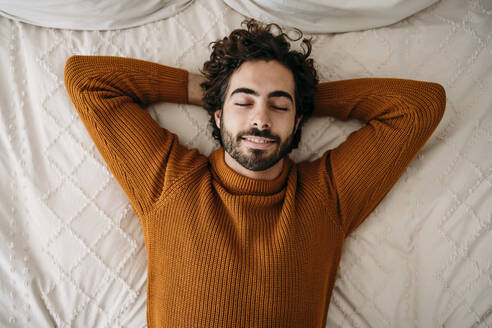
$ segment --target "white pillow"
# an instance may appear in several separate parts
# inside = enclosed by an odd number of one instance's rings
[[[46,27],[81,30],[110,30],[133,27],[141,25],[172,16],[187,7],[194,0],[147,0],[143,1],[127,0],[77,0],[73,1],[61,0],[0,0],[0,14],[9,18],[31,24]]]
[[[437,0],[329,0],[224,0],[226,4],[245,16],[253,18],[266,23],[274,22],[282,26],[296,27],[305,32],[314,33],[323,33],[344,32],[362,30],[384,26],[397,22],[437,2]]]

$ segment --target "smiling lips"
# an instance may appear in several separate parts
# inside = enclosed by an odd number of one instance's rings
[[[275,143],[275,140],[267,138],[260,137],[254,136],[246,136],[242,137],[242,139],[246,144],[247,145],[254,148],[266,148]]]

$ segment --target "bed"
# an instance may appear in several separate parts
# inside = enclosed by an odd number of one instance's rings
[[[197,73],[209,54],[208,44],[238,27],[245,17],[220,0],[195,0],[166,18],[134,27],[87,31],[36,26],[6,17],[0,19],[0,161],[0,327],[144,327],[146,323],[146,254],[139,222],[125,195],[107,168],[80,120],[64,88],[63,71],[67,58],[74,54],[127,56],[179,67]],[[390,192],[357,230],[347,238],[328,314],[328,327],[492,327],[492,2],[484,0],[442,0],[404,19],[389,25],[341,33],[307,33],[313,39],[313,55],[322,81],[367,77],[395,77],[437,82],[445,87],[447,95],[446,113],[436,131]],[[197,106],[159,103],[147,108],[159,124],[177,134],[183,144],[207,154],[216,148],[205,111]],[[294,161],[314,160],[327,150],[335,147],[363,124],[358,121],[341,122],[329,117],[308,120],[299,147],[290,155]]]

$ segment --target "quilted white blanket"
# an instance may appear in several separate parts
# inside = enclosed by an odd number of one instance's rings
[[[0,327],[144,327],[146,311],[146,254],[139,222],[125,195],[105,165],[66,94],[63,83],[63,69],[67,58],[73,54],[129,56],[180,67],[196,73],[208,56],[208,44],[239,26],[243,17],[219,0],[196,0],[187,9],[168,19],[129,29],[100,32],[62,30],[38,27],[0,17],[0,149]],[[371,215],[347,240],[328,315],[328,327],[492,327],[492,2],[483,0],[444,0],[392,26],[358,32],[313,35],[314,55],[322,81],[366,77],[395,77],[438,82],[446,88],[447,110],[437,130],[391,191]],[[177,134],[185,145],[198,148],[207,155],[216,147],[210,134],[207,115],[201,108],[182,105],[158,104],[148,109],[159,123]],[[342,122],[328,117],[311,120],[305,127],[300,147],[291,156],[294,160],[315,159],[324,151],[341,143],[349,133],[363,126],[359,121]]]

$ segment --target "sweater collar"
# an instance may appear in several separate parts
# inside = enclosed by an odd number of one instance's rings
[[[293,164],[292,160],[286,156],[284,159],[282,170],[278,177],[272,180],[265,180],[253,179],[242,175],[231,169],[226,163],[224,157],[224,148],[220,147],[211,153],[209,157],[214,175],[221,185],[230,192],[236,194],[273,194],[280,191],[285,185],[287,177]]]

